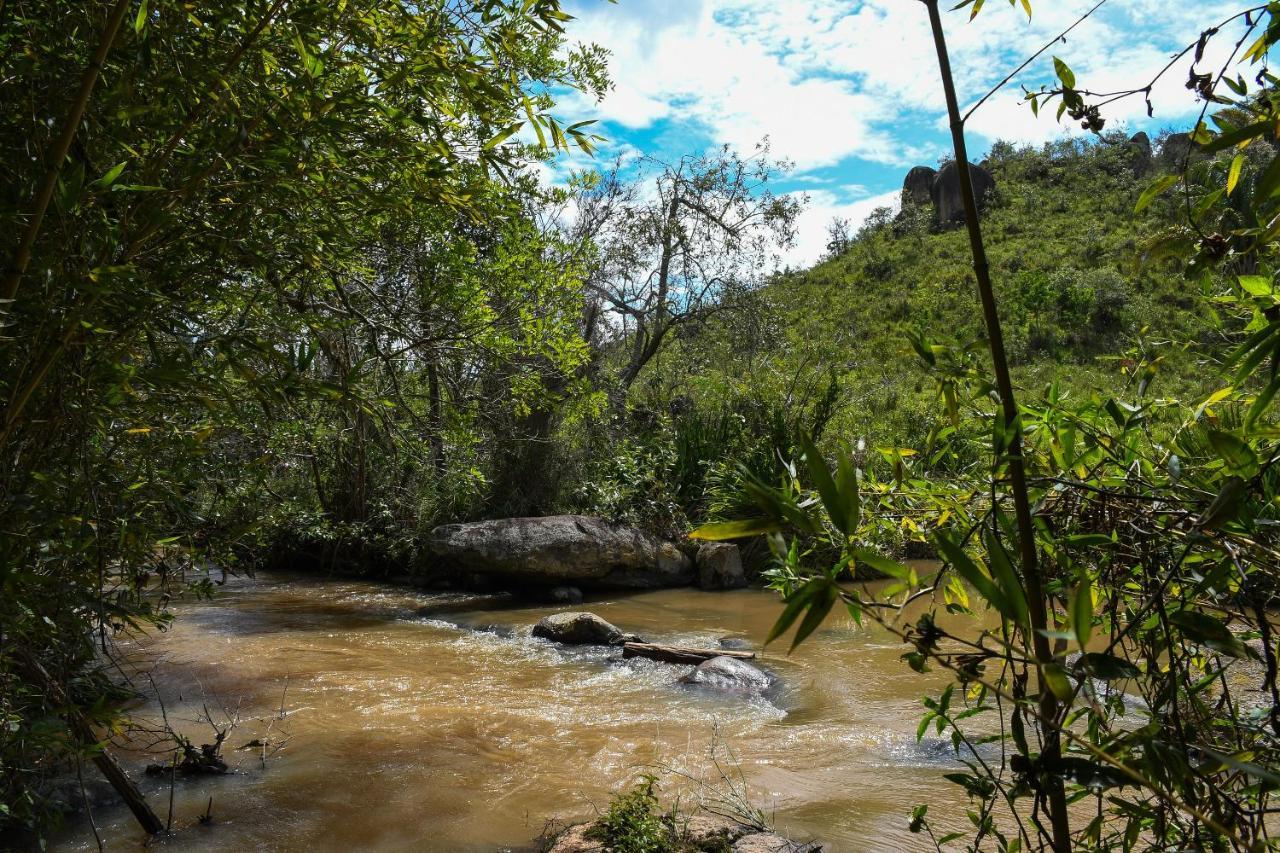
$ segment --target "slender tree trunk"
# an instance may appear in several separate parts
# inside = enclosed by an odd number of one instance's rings
[[[442,405],[440,384],[435,354],[433,353],[426,365],[428,384],[428,422],[431,433],[429,437],[432,465],[438,477],[442,477],[445,471]]]
[[[88,719],[71,703],[62,687],[39,662],[32,658],[22,662],[25,674],[43,688],[49,701],[63,709],[61,713],[74,738],[80,746],[93,749],[92,761],[128,806],[139,824],[148,835],[155,835],[164,831],[165,827],[153,810],[144,796],[114,757],[102,744]]]
[[[1007,454],[1010,489],[1015,507],[1022,575],[1028,598],[1032,647],[1035,658],[1042,665],[1053,662],[1053,654],[1044,630],[1050,628],[1027,487],[1018,415],[984,243],[976,200],[971,181],[964,131],[937,0],[924,0],[928,10],[946,99],[975,274],[1005,423],[1012,432]],[[1061,755],[1061,740],[1057,725],[1060,704],[1041,674],[1039,686],[1040,731],[1042,742],[1041,761],[1049,769],[1046,795],[1051,826],[1053,849],[1058,853],[1071,853],[1070,826],[1063,783],[1057,771]]]

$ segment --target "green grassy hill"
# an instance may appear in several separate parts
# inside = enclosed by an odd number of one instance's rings
[[[910,343],[910,335],[968,343],[983,339],[966,229],[936,230],[928,207],[875,214],[845,249],[809,270],[784,274],[734,307],[685,332],[649,375],[647,403],[666,407],[683,393],[701,407],[751,399],[777,401],[786,407],[818,405],[834,377],[839,389],[830,427],[847,436],[907,446],[921,441],[937,416],[936,393]],[[1135,202],[1152,175],[1135,176],[1129,149],[1121,137],[1092,144],[1065,142],[1035,150],[996,145],[987,163],[999,186],[983,221],[992,271],[1000,299],[1006,341],[1022,386],[1039,386],[1056,379],[1072,392],[1125,393],[1124,356],[1132,348],[1212,334],[1214,320],[1207,299],[1177,271],[1182,267],[1144,260],[1146,246],[1176,220],[1178,199],[1170,195],[1136,216]],[[1204,381],[1193,353],[1169,352],[1163,378],[1181,392]]]
[[[985,372],[988,364],[966,230],[935,228],[930,207],[879,212],[844,246],[810,270],[789,272],[682,330],[632,389],[633,423],[623,446],[616,446],[584,480],[592,494],[578,496],[581,508],[678,527],[682,521],[732,514],[736,461],[766,474],[798,428],[876,447],[924,448],[931,432],[948,421],[936,384],[912,346],[911,338],[972,345],[973,366]],[[1185,276],[1186,261],[1156,258],[1151,249],[1183,221],[1183,197],[1171,192],[1137,215],[1134,205],[1157,172],[1138,174],[1125,136],[1117,134],[1092,143],[1066,141],[1035,149],[996,144],[986,162],[998,185],[983,221],[1008,346],[1020,388],[1038,393],[1055,381],[1067,395],[1137,397],[1132,353],[1164,356],[1150,393],[1191,399],[1219,387],[1217,371],[1198,357],[1196,343],[1212,343],[1218,334],[1211,299]]]

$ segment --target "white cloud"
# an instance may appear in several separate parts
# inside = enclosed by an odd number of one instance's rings
[[[573,35],[609,47],[615,88],[599,106],[577,103],[575,113],[590,112],[631,131],[651,127],[661,120],[700,131],[712,141],[748,149],[768,134],[778,155],[795,160],[800,172],[831,166],[851,157],[897,166],[932,161],[940,150],[943,100],[928,21],[921,3],[896,0],[626,0],[616,5],[598,2],[579,7]],[[1229,0],[1128,0],[1104,7],[978,112],[971,129],[982,138],[1035,142],[1074,131],[1069,122],[1059,126],[1050,115],[1037,120],[1022,102],[1018,83],[1038,84],[1052,80],[1051,56],[1057,52],[1073,66],[1081,83],[1102,91],[1141,85],[1166,63],[1171,52],[1237,9]],[[1033,20],[999,2],[971,23],[960,13],[945,15],[949,45],[961,98],[970,104],[1013,67],[1075,21],[1095,0],[1038,0]],[[1152,95],[1159,116],[1184,118],[1196,108],[1193,95],[1184,88],[1185,64],[1160,84]],[[1138,97],[1110,108],[1111,121],[1145,119],[1145,104]],[[1232,39],[1224,33],[1204,65],[1210,67]]]
[[[828,226],[836,219],[845,219],[849,221],[851,233],[855,233],[876,208],[888,207],[896,211],[900,206],[900,191],[896,190],[854,201],[843,201],[834,193],[823,190],[815,190],[807,193],[809,201],[800,214],[796,223],[797,237],[795,246],[784,258],[784,263],[794,268],[806,268],[816,263],[825,254],[828,241]]]
[[[901,169],[933,161],[950,150],[937,60],[924,5],[910,0],[620,0],[578,0],[572,10],[579,18],[569,31],[577,39],[601,44],[612,52],[610,67],[615,87],[599,105],[581,101],[565,105],[565,115],[596,116],[612,124],[621,137],[659,155],[661,147],[727,143],[748,152],[767,135],[775,155],[796,162],[792,185],[810,186],[810,204],[800,218],[798,245],[784,260],[796,267],[814,262],[825,252],[827,223],[839,216],[859,225],[876,206],[897,205],[898,188],[865,199],[866,185],[884,187],[884,170],[872,181],[853,158]],[[1022,99],[1021,86],[1052,82],[1055,53],[1071,65],[1080,84],[1100,92],[1142,86],[1203,29],[1239,11],[1235,0],[1112,0],[981,108],[969,125],[974,159],[995,139],[1034,144],[1081,131],[1072,120],[1054,121],[1055,104],[1037,119]],[[1097,0],[1035,0],[1032,21],[1005,3],[993,3],[972,23],[961,12],[943,15],[961,102],[971,105],[1018,64],[1076,21]],[[1184,61],[1153,88],[1157,121],[1186,127],[1199,105],[1184,85],[1188,64]],[[1146,122],[1146,105],[1140,96],[1112,105],[1103,112],[1111,124]],[[1200,69],[1220,69],[1239,32],[1238,26],[1215,39]]]

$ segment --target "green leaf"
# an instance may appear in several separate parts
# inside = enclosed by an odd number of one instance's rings
[[[1154,182],[1143,191],[1135,206],[1134,212],[1138,213],[1144,210],[1160,195],[1181,181],[1181,175],[1167,175]]]
[[[1280,376],[1269,382],[1265,389],[1256,397],[1246,416],[1246,427],[1252,429],[1258,420],[1269,406],[1276,394],[1280,389]]]
[[[856,549],[855,553],[856,559],[887,576],[906,581],[912,577],[913,569],[895,560],[883,556],[869,549]]]
[[[1231,195],[1239,181],[1245,159],[1243,154],[1237,154],[1233,159],[1229,171],[1226,187],[1227,194]]]
[[[1060,701],[1067,702],[1071,700],[1074,690],[1065,670],[1061,665],[1055,662],[1050,662],[1042,664],[1040,670],[1043,682]]]
[[[837,486],[825,461],[810,437],[802,432],[799,437],[798,442],[805,456],[806,464],[811,478],[829,517],[838,529],[848,537],[856,531],[847,529],[849,515],[844,505],[844,499]]]
[[[500,131],[483,144],[483,150],[488,151],[493,149],[509,138],[517,132],[524,126],[525,122],[521,121],[512,124]]]
[[[1231,657],[1238,658],[1255,657],[1250,649],[1221,621],[1206,613],[1190,610],[1182,610],[1170,615],[1170,622],[1177,626],[1187,639]]]
[[[765,640],[766,646],[785,633],[803,612],[809,610],[797,631],[791,647],[792,650],[819,626],[839,597],[839,591],[834,582],[827,576],[820,576],[811,579],[801,587],[792,592],[786,600],[786,605]]]
[[[148,18],[148,0],[142,0],[134,20],[134,29],[136,34],[141,34],[146,25]]]
[[[1141,673],[1138,667],[1127,660],[1108,654],[1095,652],[1082,654],[1078,662],[1091,677],[1104,681],[1124,680],[1138,677]]]
[[[1273,123],[1268,121],[1263,121],[1223,133],[1200,147],[1207,153],[1214,153],[1219,152],[1243,142],[1257,137],[1268,131]]]
[[[1079,547],[1083,548],[1098,547],[1107,547],[1115,544],[1114,540],[1109,536],[1104,534],[1078,534],[1066,537],[1063,541],[1070,547]]]
[[[796,630],[789,652],[793,651],[822,624],[834,605],[839,599],[839,591],[836,585],[827,578],[827,583],[823,584],[817,592],[812,596],[807,613]]]
[[[733,521],[708,523],[700,526],[689,534],[689,538],[707,541],[719,541],[744,538],[776,531],[780,529],[780,523],[771,519],[761,518]]]
[[[1093,607],[1091,579],[1088,574],[1084,573],[1075,590],[1069,604],[1069,609],[1070,622],[1076,638],[1081,648],[1087,647],[1092,631]]]
[[[1053,60],[1056,75],[1062,83],[1065,88],[1073,90],[1076,86],[1076,80],[1073,72],[1061,59],[1055,56]]]
[[[1258,469],[1258,458],[1253,449],[1244,441],[1232,433],[1220,430],[1211,430],[1208,435],[1209,442],[1225,463],[1229,472],[1243,476],[1250,476]]]
[[[1253,202],[1255,206],[1267,200],[1280,189],[1280,156],[1276,156],[1272,161],[1259,179],[1253,193]]]
[[[120,176],[123,172],[127,164],[127,161],[122,161],[114,166],[95,182],[95,185],[103,189],[109,188]]]
[[[993,578],[1013,609],[1016,622],[1025,630],[1029,629],[1029,609],[1025,593],[1020,580],[1015,572],[1002,543],[994,536],[989,533],[984,537]]]
[[[853,466],[851,450],[842,444],[837,462],[836,483],[846,514],[844,528],[851,536],[858,530],[861,519],[861,499],[857,471]]]
[[[939,532],[935,538],[935,542],[944,559],[956,570],[958,574],[974,588],[976,592],[1005,618],[1016,622],[1017,611],[999,588],[958,545],[949,538],[946,534]]]
[[[1251,296],[1258,297],[1267,297],[1273,295],[1273,283],[1270,277],[1258,275],[1242,275],[1238,277],[1238,281],[1244,291]]]

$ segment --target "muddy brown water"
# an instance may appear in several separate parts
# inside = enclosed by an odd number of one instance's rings
[[[772,646],[759,660],[783,685],[765,698],[714,695],[675,683],[688,668],[641,660],[618,661],[616,650],[559,647],[529,635],[539,618],[560,609],[587,609],[652,641],[708,646],[729,635],[759,646],[780,610],[776,594],[757,590],[712,593],[683,589],[591,598],[582,606],[510,606],[497,600],[415,591],[368,582],[268,575],[230,580],[211,601],[182,602],[171,630],[142,639],[127,650],[133,660],[153,668],[168,719],[200,744],[212,731],[199,717],[238,718],[225,752],[237,772],[224,777],[182,780],[173,785],[173,850],[405,850],[488,851],[529,844],[552,816],[587,818],[642,772],[655,770],[663,794],[691,799],[699,789],[690,778],[720,784],[712,752],[731,777],[741,773],[752,801],[792,837],[821,839],[831,851],[932,850],[926,839],[907,832],[908,812],[924,802],[942,830],[961,827],[966,803],[941,775],[958,767],[947,743],[914,738],[923,695],[944,683],[939,675],[919,676],[899,661],[904,647],[883,629],[860,627],[845,613],[834,613],[807,643],[789,657],[783,644]],[[123,806],[99,805],[92,814],[108,849],[137,849],[143,840]],[[91,827],[83,817],[69,825],[54,850],[96,849]],[[162,819],[169,811],[169,779],[141,777]],[[146,721],[159,718],[155,696],[135,712]],[[120,753],[135,771],[152,757]],[[239,749],[255,739],[269,744],[265,762],[262,747]],[[212,797],[212,822],[200,823]]]

